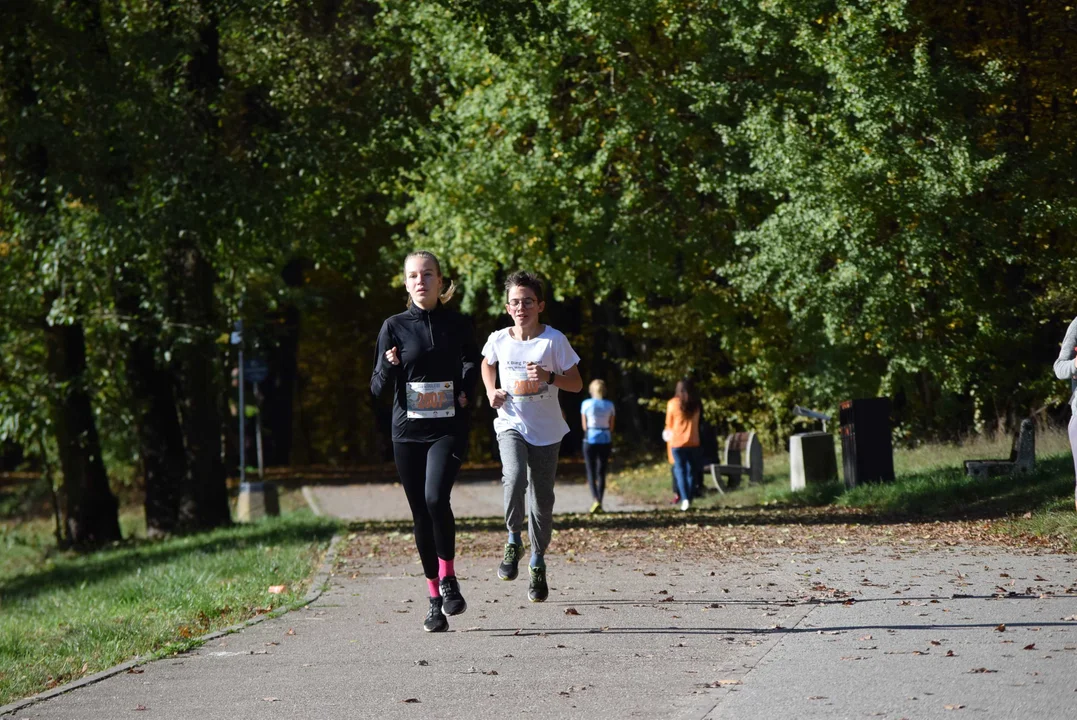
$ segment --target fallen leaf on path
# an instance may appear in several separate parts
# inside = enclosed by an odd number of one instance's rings
[[[1036,649],[1035,646],[1035,642],[1030,644],[1023,647],[1024,650],[1032,650]]]
[[[141,674],[145,672],[144,668],[136,667],[132,667],[126,672],[129,674]]]
[[[944,705],[944,709],[949,710],[953,710],[962,709],[966,707],[964,704],[947,704],[949,705]]]
[[[969,673],[977,674],[996,673],[996,670],[989,669],[985,667],[975,668],[969,671]]]
[[[144,711],[148,710],[147,706],[145,706],[140,704],[133,708],[134,711]]]
[[[572,615],[577,616],[581,614],[574,608],[570,607],[565,609],[564,614],[568,615]]]
[[[280,698],[274,697],[265,697],[264,696],[263,701],[268,702],[278,702]]]
[[[286,631],[286,635],[290,636],[294,636],[296,634],[294,628],[289,628],[287,632]]]
[[[419,699],[415,698],[408,698],[401,701],[403,703],[420,703]]]
[[[862,637],[858,638],[861,641],[866,641],[871,640],[873,639],[872,635],[868,634],[869,635],[860,636]]]
[[[280,594],[284,593],[286,589],[286,585],[274,585],[268,587],[268,594]]]
[[[1006,630],[1006,625],[1004,624],[1000,624],[994,629],[999,632],[1005,632]]]
[[[929,641],[931,645],[936,646],[942,645],[941,644],[941,642],[936,640],[933,640]]]
[[[429,662],[427,660],[423,659],[419,659],[419,660],[414,661],[414,665],[419,666],[429,666]]]
[[[946,657],[956,657],[955,653],[951,650],[948,650],[946,653]]]

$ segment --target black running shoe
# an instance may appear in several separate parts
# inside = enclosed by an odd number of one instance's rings
[[[498,569],[498,577],[503,580],[514,580],[518,575],[518,567],[523,551],[523,546],[519,544],[507,543],[505,547],[504,558]]]
[[[528,597],[531,602],[544,602],[548,597],[549,591],[546,579],[546,569],[544,565],[539,567],[530,567],[530,581],[528,593]]]
[[[424,622],[424,630],[428,632],[443,632],[448,630],[448,623],[446,618],[442,611],[442,597],[430,597],[430,603],[429,610]]]
[[[448,576],[441,579],[439,585],[439,589],[443,603],[441,609],[442,613],[446,616],[453,616],[461,614],[466,611],[467,605],[460,591],[459,584],[455,576]]]

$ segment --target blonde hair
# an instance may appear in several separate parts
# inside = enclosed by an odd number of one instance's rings
[[[588,387],[588,390],[591,397],[606,398],[607,392],[607,387],[605,381],[600,379],[596,379],[591,381]]]
[[[410,253],[405,257],[404,264],[405,268],[408,261],[413,258],[417,258],[429,260],[433,262],[436,268],[439,278],[443,277],[440,261],[432,252],[425,250],[418,250]],[[449,286],[438,296],[441,303],[447,303],[453,296],[457,287],[454,282],[450,280]],[[407,305],[409,308],[412,304],[410,294],[407,299]]]

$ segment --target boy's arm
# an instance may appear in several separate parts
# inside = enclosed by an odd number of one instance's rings
[[[557,375],[552,374],[552,384],[560,389],[570,392],[580,392],[583,388],[583,381],[579,370],[578,365],[574,365],[563,374]]]
[[[492,365],[484,358],[481,362],[481,375],[491,407],[496,410],[503,405],[507,399],[508,395],[506,391],[501,389],[496,389],[497,369],[496,363]]]

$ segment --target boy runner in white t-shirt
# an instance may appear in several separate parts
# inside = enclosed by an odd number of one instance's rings
[[[569,430],[558,401],[558,391],[579,392],[583,387],[578,366],[579,358],[562,333],[547,325],[539,324],[539,316],[545,307],[541,281],[531,272],[515,272],[506,281],[506,310],[515,325],[491,334],[482,351],[481,374],[491,406],[499,412],[494,424],[502,461],[506,524],[509,536],[497,575],[504,580],[515,580],[522,552],[522,534],[526,489],[528,510],[528,530],[531,546],[529,597],[531,602],[544,602],[548,596],[544,553],[551,539],[556,467],[561,440]],[[500,375],[500,390],[495,386]]]

